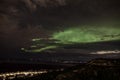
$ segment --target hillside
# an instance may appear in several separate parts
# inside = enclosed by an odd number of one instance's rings
[[[39,79],[44,80],[119,80],[120,78],[120,59],[96,59],[92,60],[85,64],[81,64],[74,67],[69,68],[64,70],[65,71],[58,71],[48,72],[48,73],[33,77],[29,78],[24,78],[12,79],[15,80],[41,80]]]

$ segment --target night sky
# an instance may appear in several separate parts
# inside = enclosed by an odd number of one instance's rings
[[[31,40],[34,38],[49,38],[54,33],[63,31],[67,29],[77,28],[86,24],[88,29],[89,27],[88,25],[92,26],[96,26],[100,28],[100,24],[101,26],[104,25],[111,26],[120,29],[120,1],[118,0],[0,0],[0,57],[5,57],[9,58],[11,56],[17,56],[19,52],[19,49],[23,47],[28,47],[30,43],[31,45]],[[106,28],[109,30],[109,27]]]

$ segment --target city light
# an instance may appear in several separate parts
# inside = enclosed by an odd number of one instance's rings
[[[42,73],[47,73],[47,71],[45,70],[41,71],[30,71],[24,72],[26,71],[22,72],[17,72],[5,73],[1,73],[0,76],[0,80],[3,79],[1,80],[5,80],[10,79],[10,80],[15,78],[24,77],[31,77],[37,75],[44,74]]]

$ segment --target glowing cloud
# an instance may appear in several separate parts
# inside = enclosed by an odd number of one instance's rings
[[[38,38],[34,39],[32,39],[32,41],[34,45],[33,46],[32,45],[30,49],[26,49],[22,48],[21,50],[26,51],[24,52],[29,52],[36,53],[49,50],[53,49],[57,49],[57,48],[61,47],[61,48],[65,46],[69,46],[73,44],[88,43],[100,42],[109,41],[116,40],[120,40],[120,28],[118,27],[105,27],[103,26],[101,27],[81,26],[82,27],[70,28],[60,32],[57,32],[53,33],[53,34],[50,38],[46,39],[43,38],[43,39]],[[97,52],[99,54],[103,54],[104,52]],[[109,52],[105,52],[106,53],[107,53]]]
[[[83,26],[85,27],[73,28],[71,28],[63,31],[54,33],[52,37],[54,38],[52,39],[56,39],[61,41],[61,43],[68,43],[72,42],[77,43],[85,43],[96,42],[107,41],[116,40],[120,39],[120,29],[116,28],[108,27],[87,27]]]
[[[22,47],[22,51],[23,50],[26,52],[31,52],[35,53],[33,52],[37,53],[40,52],[51,49],[57,48],[57,46],[47,46],[42,48],[30,50],[24,49]]]

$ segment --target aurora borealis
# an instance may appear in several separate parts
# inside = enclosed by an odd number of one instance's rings
[[[44,38],[43,41],[41,41],[42,39],[38,38],[34,39],[33,38],[31,43],[35,44],[30,47],[32,48],[33,46],[33,49],[32,50],[28,50],[26,49],[22,51],[29,52],[38,53],[44,51],[46,51],[52,49],[56,49],[62,46],[63,47],[67,45],[77,44],[86,43],[86,44],[89,43],[102,42],[109,41],[120,40],[120,28],[118,27],[108,26],[110,27],[106,26],[100,26],[102,27],[98,26],[100,27],[94,26],[79,26],[81,27],[70,28],[62,31],[56,32],[55,32],[51,35],[52,36],[48,38],[48,42],[47,40],[45,43]],[[54,40],[51,44],[51,42],[49,43],[49,39],[57,40],[55,42]],[[40,48],[38,47],[41,46]],[[45,46],[42,46],[43,45]]]
[[[23,48],[20,50],[24,50],[22,51],[33,53],[31,52],[35,53],[33,52],[37,53],[47,50],[57,48],[57,46],[47,46],[45,47],[36,49],[30,50],[25,49]]]
[[[120,28],[110,27],[103,26],[101,27],[96,27],[88,26],[90,27],[86,26],[81,26],[83,27],[72,28],[62,31],[58,33],[54,33],[53,35],[53,39],[55,39],[59,40],[64,43],[68,42],[81,43],[85,43],[89,42],[87,43],[93,42],[108,41],[115,40],[119,40],[120,38],[120,30],[119,30]]]

